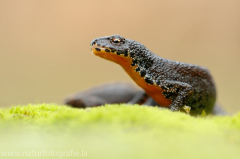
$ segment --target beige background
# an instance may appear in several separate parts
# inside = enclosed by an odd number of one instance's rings
[[[233,112],[240,110],[239,94],[240,84],[240,0],[167,0],[140,0],[136,1],[130,0],[113,1],[103,0],[45,0],[0,0],[0,73],[1,77],[0,84],[0,106],[6,106],[42,102],[52,102],[61,103],[67,95],[92,86],[110,81],[123,80],[132,82],[126,73],[117,65],[90,54],[90,43],[92,39],[103,36],[115,34],[119,34],[127,38],[141,42],[152,51],[160,56],[174,60],[207,66],[214,76],[218,90],[218,100],[228,111]]]

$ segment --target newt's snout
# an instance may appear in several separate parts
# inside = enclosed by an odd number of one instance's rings
[[[96,43],[97,39],[95,39],[91,41],[90,46],[92,46]]]

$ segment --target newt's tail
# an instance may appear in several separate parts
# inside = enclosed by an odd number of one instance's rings
[[[231,115],[225,110],[224,110],[222,106],[218,103],[216,103],[213,108],[212,113],[214,115],[221,115],[219,116]]]

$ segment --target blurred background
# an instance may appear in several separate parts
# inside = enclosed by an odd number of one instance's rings
[[[147,0],[140,0],[136,1],[130,0],[113,1],[105,0],[50,0],[46,1],[36,0],[0,0],[0,73],[1,77],[0,84],[0,106],[5,107],[20,104],[51,102],[62,104],[64,99],[68,95],[93,86],[111,81],[126,81],[133,82],[120,66],[90,54],[90,42],[95,38],[115,34],[119,34],[127,38],[141,42],[157,55],[174,60],[201,65],[209,68],[216,82],[218,93],[218,102],[228,111],[232,113],[240,110],[240,103],[238,98],[240,87],[240,0],[180,0]]]

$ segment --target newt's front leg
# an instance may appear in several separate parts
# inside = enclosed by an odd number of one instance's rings
[[[171,110],[174,111],[178,111],[185,108],[182,108],[185,106],[187,102],[191,97],[193,95],[194,91],[191,85],[190,85],[186,83],[174,81],[169,81],[168,80],[161,82],[161,83],[160,87],[163,89],[162,93],[166,98],[171,100],[173,102],[167,107]]]

